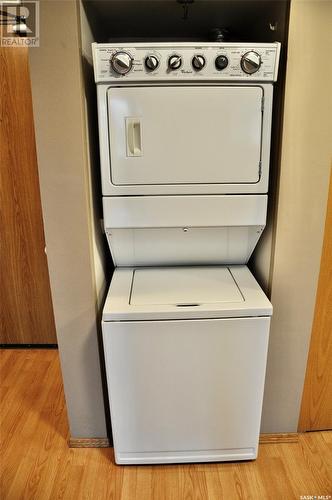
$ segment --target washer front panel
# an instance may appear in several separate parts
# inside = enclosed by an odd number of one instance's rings
[[[252,459],[256,457],[262,404],[270,318],[256,318],[215,319],[212,320],[120,322],[102,323],[106,367],[116,463],[141,463]]]

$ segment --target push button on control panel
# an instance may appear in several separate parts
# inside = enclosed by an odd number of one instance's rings
[[[215,66],[218,71],[224,70],[228,65],[228,61],[229,63],[227,56],[223,55],[219,55],[215,60]]]

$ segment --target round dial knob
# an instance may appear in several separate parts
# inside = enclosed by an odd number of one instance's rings
[[[195,70],[198,71],[202,70],[205,65],[205,58],[201,55],[195,55],[192,60],[192,65]]]
[[[111,61],[111,66],[114,71],[119,74],[124,75],[128,73],[131,69],[133,64],[133,60],[131,56],[126,52],[121,51],[123,52],[117,52],[112,56]]]
[[[220,71],[224,69],[228,66],[228,61],[229,63],[227,56],[223,55],[218,55],[215,61],[215,65],[216,69]]]
[[[261,58],[259,54],[253,51],[249,51],[242,56],[241,61],[241,67],[244,72],[248,74],[252,74],[258,71],[261,65]]]
[[[174,56],[170,56],[168,62],[169,69],[174,70],[176,70],[180,68],[182,63],[182,59],[181,56],[177,55],[172,55]]]
[[[145,58],[145,66],[149,71],[153,71],[158,68],[159,62],[157,57],[153,55],[150,55]]]

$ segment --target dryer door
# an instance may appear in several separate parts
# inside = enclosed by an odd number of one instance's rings
[[[111,181],[113,185],[124,186],[142,185],[253,184],[259,182],[260,172],[262,129],[262,109],[263,89],[259,86],[220,86],[218,87],[154,87],[108,88],[108,99]]]

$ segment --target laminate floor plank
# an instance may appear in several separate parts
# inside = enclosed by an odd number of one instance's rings
[[[67,444],[69,436],[58,354],[57,350],[1,350],[0,362],[1,398],[1,432],[2,452],[0,458],[0,500],[51,500],[55,499],[74,500],[283,500],[299,500],[301,495],[332,495],[332,432],[316,432],[301,434],[298,442],[261,444],[257,461],[202,464],[139,466],[115,466],[112,448],[89,449],[79,448],[70,449]]]
[[[332,469],[327,469],[325,462],[322,456],[324,452],[321,448],[322,441],[320,439],[320,433],[314,432],[306,433],[300,436],[300,443],[304,459],[312,473],[324,495],[331,494],[331,477]]]

